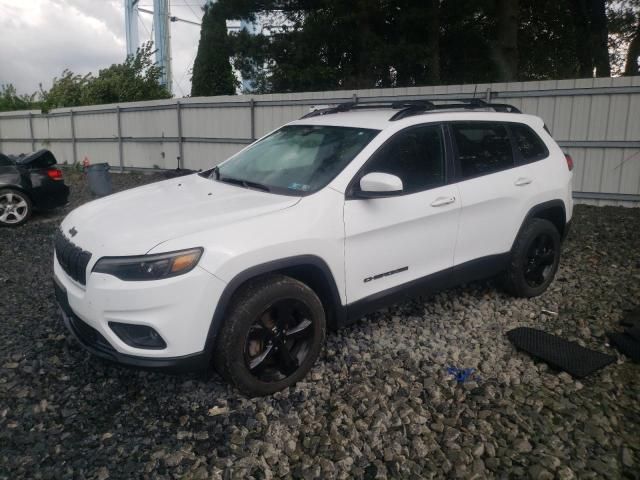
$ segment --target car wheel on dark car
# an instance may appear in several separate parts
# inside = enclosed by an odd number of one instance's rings
[[[292,385],[305,376],[317,359],[323,346],[326,332],[326,324],[324,308],[318,296],[304,283],[283,275],[268,275],[250,282],[235,296],[224,325],[218,339],[214,357],[214,366],[223,377],[233,382],[241,391],[252,396],[268,395]]]
[[[28,196],[22,192],[14,189],[6,189],[0,189],[0,226],[4,226],[15,227],[24,224],[30,218],[32,211],[32,203]]]

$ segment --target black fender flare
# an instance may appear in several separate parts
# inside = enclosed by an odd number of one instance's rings
[[[32,203],[33,204],[36,202],[31,191],[21,184],[13,183],[0,183],[0,189],[8,189],[12,190],[17,191],[27,196]]]
[[[251,267],[237,274],[226,285],[217,303],[209,328],[204,349],[208,362],[210,363],[218,334],[224,323],[224,318],[233,296],[242,285],[249,280],[265,274],[278,272],[295,267],[302,267],[310,265],[320,270],[329,289],[329,300],[335,310],[336,321],[339,326],[343,321],[346,311],[342,304],[335,279],[327,263],[320,257],[313,255],[296,255],[298,256],[287,257],[271,261]]]
[[[521,224],[515,237],[514,237],[510,251],[512,251],[516,241],[525,225],[531,218],[535,218],[540,212],[554,208],[560,207],[562,209],[565,225],[563,232],[559,232],[564,239],[564,234],[567,230],[566,225],[566,208],[563,200],[559,199],[556,199],[548,201],[535,205],[527,212]]]

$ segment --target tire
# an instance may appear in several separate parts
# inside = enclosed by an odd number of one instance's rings
[[[306,375],[317,359],[323,346],[326,334],[326,319],[323,306],[316,293],[303,283],[287,276],[274,274],[261,277],[249,282],[235,295],[217,340],[214,355],[214,367],[223,377],[249,396],[262,396],[274,393],[294,384]]]
[[[24,193],[18,190],[8,188],[0,189],[0,226],[12,227],[16,227],[21,225],[28,221],[31,216],[33,208],[30,198]]]
[[[561,242],[560,235],[555,226],[548,220],[533,218],[527,222],[520,232],[512,249],[509,263],[505,278],[505,289],[516,297],[530,298],[542,294],[548,287],[553,280],[557,271],[559,263]]]

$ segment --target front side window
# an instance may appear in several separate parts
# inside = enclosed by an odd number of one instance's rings
[[[445,181],[445,152],[441,125],[422,125],[424,126],[411,127],[395,135],[377,151],[367,163],[361,176],[373,172],[387,173],[397,176],[403,181],[403,193],[412,193],[443,185]]]
[[[498,123],[482,122],[462,122],[452,124],[451,127],[456,144],[462,179],[468,179],[501,171],[514,166],[514,159],[509,135],[504,125]]]
[[[509,126],[516,146],[524,162],[527,163],[543,159],[547,157],[549,153],[544,143],[532,129],[526,125],[514,123]]]
[[[370,129],[317,125],[290,125],[282,128],[220,165],[216,176],[218,180],[249,187],[254,187],[277,193],[300,195],[311,193],[325,187],[380,131]]]

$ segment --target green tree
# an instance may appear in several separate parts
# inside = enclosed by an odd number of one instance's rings
[[[35,101],[36,94],[28,95],[19,95],[12,84],[8,84],[6,85],[0,85],[0,111],[5,111],[26,110],[36,108],[39,106]]]
[[[40,88],[40,95],[42,102],[42,107],[44,111],[48,111],[54,108],[69,107],[77,106],[86,104],[86,90],[89,83],[92,79],[91,73],[84,75],[75,74],[67,69],[65,69],[60,78],[54,77],[50,90],[44,90],[41,83]]]
[[[270,78],[270,73],[273,68],[274,61],[272,57],[269,42],[263,35],[250,34],[246,30],[242,30],[229,39],[232,41],[232,48],[235,53],[233,60],[233,66],[240,74],[243,79],[248,79],[249,87],[245,93],[269,93],[272,89]]]
[[[497,25],[494,45],[492,49],[492,60],[497,68],[498,76],[497,80],[507,82],[516,80],[518,76],[518,30],[520,10],[519,0],[497,0],[494,4],[496,8]]]
[[[636,27],[634,32],[630,40],[628,50],[626,57],[624,75],[629,76],[640,75],[640,15],[638,15]]]
[[[518,80],[540,80],[574,78],[578,75],[579,67],[577,57],[577,43],[574,39],[576,34],[574,27],[573,14],[569,2],[565,0],[558,0],[551,2],[541,2],[534,0],[521,0],[520,18],[518,33],[518,48],[519,52],[518,67]]]
[[[152,43],[148,42],[138,49],[135,55],[127,57],[124,63],[112,65],[105,69],[100,70],[97,77],[91,79],[86,86],[84,100],[85,104],[100,104],[139,101],[168,98],[172,97],[166,87],[160,84],[162,73],[162,67],[158,66],[152,59],[154,52]]]
[[[52,86],[48,91],[41,88],[42,108],[47,111],[54,108],[149,100],[167,98],[172,97],[164,86],[160,85],[160,80],[162,73],[162,68],[153,62],[152,57],[154,53],[152,43],[148,42],[138,49],[135,55],[127,57],[123,64],[114,64],[107,68],[100,70],[96,78],[90,73],[83,76],[74,73],[68,70],[64,70],[61,78],[54,78]]]
[[[272,2],[271,8],[266,2],[261,2],[261,7],[266,10],[275,9],[288,20],[274,35],[267,37],[255,36],[251,38],[244,32],[234,36],[234,64],[246,79],[247,74],[262,91],[293,91],[342,88],[364,88],[438,83],[440,77],[439,66],[439,0],[429,0],[426,5],[422,0],[355,0],[349,3],[334,0],[292,1]],[[233,5],[227,8],[231,11],[236,2],[221,0],[222,4]]]
[[[608,29],[606,11],[606,0],[571,0],[571,6],[575,35],[573,40],[576,44],[576,48],[579,70],[577,74],[581,77],[589,77],[593,75],[594,69],[598,77],[607,77],[611,74],[608,47]]]
[[[609,50],[611,59],[612,71],[614,75],[619,75],[623,74],[628,76],[640,74],[640,0],[630,0],[621,2],[616,1],[610,3],[608,10],[609,38]]]
[[[50,90],[44,89],[41,83],[39,92],[31,95],[18,95],[12,84],[0,86],[0,111],[39,108],[46,112],[54,108],[160,99],[172,97],[166,88],[160,84],[162,69],[151,60],[154,54],[152,42],[148,42],[138,49],[135,55],[127,57],[122,64],[114,64],[107,68],[100,70],[97,77],[89,73],[85,75],[76,74],[66,68],[60,77],[54,77]]]
[[[226,27],[226,11],[221,4],[208,3],[204,8],[204,13],[199,44],[193,68],[191,96],[234,95],[237,82],[230,63],[231,51],[231,46]]]
[[[227,13],[225,18],[253,18],[257,13],[274,12],[287,18],[284,27],[271,36],[252,36],[245,32],[232,35],[233,47],[231,54],[235,66],[245,78],[249,78],[259,92],[280,92],[347,88],[400,87],[416,85],[572,78],[579,76],[609,76],[612,62],[617,62],[617,74],[623,70],[626,58],[630,74],[637,71],[640,45],[640,15],[636,14],[638,0],[557,0],[546,2],[535,0],[354,0],[350,2],[335,0],[220,0],[215,4]],[[624,21],[613,21],[612,10],[625,10]]]

